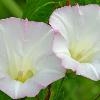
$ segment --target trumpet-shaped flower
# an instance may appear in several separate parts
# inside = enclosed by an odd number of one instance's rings
[[[36,96],[40,90],[44,88],[48,85],[54,81],[63,77],[64,75],[65,70],[60,66],[60,60],[53,55],[51,47],[52,47],[53,33],[53,32],[52,28],[48,25],[44,23],[40,22],[35,22],[21,19],[15,18],[9,18],[0,21],[0,90],[4,92],[8,95],[14,99],[21,98],[27,96],[29,97]]]
[[[100,78],[100,7],[97,5],[93,5],[79,6],[77,5],[72,7],[70,6],[66,6],[55,10],[51,16],[50,19],[50,23],[56,32],[54,39],[53,50],[58,57],[62,59],[62,63],[65,68],[70,69],[71,69],[77,73],[75,74],[82,75],[93,80],[99,80]]]

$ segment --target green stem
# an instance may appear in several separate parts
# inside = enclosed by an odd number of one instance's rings
[[[71,5],[70,2],[70,0],[67,0],[66,6],[67,4],[67,6]]]
[[[46,96],[45,99],[45,100],[49,100],[51,95],[51,85],[48,86],[48,91]]]
[[[14,0],[0,0],[0,1],[12,14],[17,17],[22,17],[22,11],[20,7],[18,6]]]
[[[15,100],[26,100],[26,96],[25,98],[17,99],[12,99]]]
[[[35,98],[37,100],[39,100],[39,98],[37,94]]]

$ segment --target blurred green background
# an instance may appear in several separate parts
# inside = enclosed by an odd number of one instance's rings
[[[62,6],[66,5],[66,0],[0,0],[0,19],[11,17],[13,17],[28,18],[29,20],[42,21],[48,23],[48,21],[49,17],[53,11],[55,9]],[[100,94],[100,81],[95,82],[95,81],[90,80],[81,76],[76,76],[74,72],[73,74],[70,70],[63,82],[61,81],[63,80],[59,80],[52,84],[51,91],[51,95],[50,100],[96,100],[100,100],[100,96],[98,99],[95,98]],[[100,0],[71,0],[71,5],[74,5],[77,1],[80,5],[91,4],[96,4],[100,5]],[[38,97],[36,98],[26,98],[26,100],[44,100],[45,94],[46,96],[47,89],[45,89],[40,92]],[[7,96],[7,95],[2,92],[0,92],[0,100],[11,100],[11,98]],[[59,87],[61,83],[62,83],[63,83],[61,87]]]

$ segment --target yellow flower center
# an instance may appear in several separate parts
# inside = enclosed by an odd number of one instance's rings
[[[73,41],[70,45],[69,49],[70,55],[70,56],[81,63],[87,63],[92,61],[95,53],[95,51],[93,47],[93,43],[92,43],[89,41],[83,41],[77,42]]]
[[[35,74],[30,70],[29,70],[25,72],[21,71],[19,71],[17,76],[15,80],[22,81],[20,82],[25,82],[25,81],[30,78]]]
[[[34,69],[32,62],[31,56],[30,58],[24,57],[22,59],[18,56],[15,54],[13,54],[9,59],[9,66],[7,71],[11,78],[15,80],[19,81],[23,83],[24,82],[30,78],[34,75],[35,75],[36,71],[36,69]]]

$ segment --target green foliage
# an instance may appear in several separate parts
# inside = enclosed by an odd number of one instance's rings
[[[27,0],[27,5],[23,15],[23,18],[29,18],[27,19],[32,20],[39,21],[48,22],[49,17],[55,8],[56,9],[58,7],[60,7],[66,4],[66,2],[65,4],[66,0]]]
[[[100,81],[96,82],[85,78],[81,76],[76,76],[74,73],[70,72],[72,73],[68,73],[65,79],[64,78],[63,84],[59,92],[59,94],[58,94],[56,99],[55,99],[56,93],[58,93],[57,90],[58,92],[57,88],[58,89],[59,85],[59,81],[60,82],[62,81],[60,80],[54,83],[52,89],[53,87],[52,92],[53,92],[51,97],[50,100],[88,100],[94,100],[98,93],[99,95],[100,91]],[[98,100],[100,100],[99,98]],[[58,84],[58,87],[57,86]]]
[[[25,8],[25,0],[0,0],[0,19],[14,16],[17,17],[22,17],[24,6]]]
[[[2,92],[0,90],[0,100],[13,100],[11,98]]]

